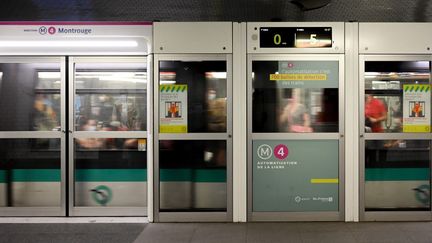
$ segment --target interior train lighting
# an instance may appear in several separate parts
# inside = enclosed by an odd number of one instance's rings
[[[135,41],[61,41],[55,40],[57,41],[0,41],[0,47],[91,47],[96,48],[117,47],[137,47],[138,43]]]

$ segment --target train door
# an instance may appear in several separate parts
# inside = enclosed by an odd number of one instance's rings
[[[248,219],[254,221],[338,221],[344,219],[344,73],[344,23],[248,23],[247,29],[248,53]]]
[[[147,91],[151,81],[150,61],[152,26],[147,23],[129,25],[122,23],[112,25],[105,23],[67,23],[40,22],[27,25],[11,23],[0,25],[1,34],[0,43],[0,216],[147,216],[147,156],[147,151],[151,149],[151,136],[147,135],[148,113]]]
[[[232,221],[232,68],[232,23],[227,23],[155,23],[154,41],[156,45],[154,63],[154,134],[155,142],[154,197],[155,221]]]
[[[430,131],[431,123],[431,74],[430,37],[426,34],[431,26],[424,24],[359,24],[360,101],[360,147],[361,151],[360,166],[360,219],[373,221],[382,220],[431,220],[430,184],[431,160],[431,135]],[[406,38],[406,42],[412,45],[400,46],[397,42],[393,42],[394,38]]]

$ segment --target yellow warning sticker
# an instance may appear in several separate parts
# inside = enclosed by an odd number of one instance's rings
[[[406,133],[419,133],[430,132],[430,125],[403,125],[403,132]]]
[[[327,79],[327,74],[270,74],[270,80],[275,81],[299,81],[297,80],[306,81],[326,81]]]
[[[185,125],[160,125],[160,133],[187,133],[187,126]]]

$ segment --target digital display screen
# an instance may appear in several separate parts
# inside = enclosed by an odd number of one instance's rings
[[[332,48],[332,27],[260,27],[260,47],[263,48]]]

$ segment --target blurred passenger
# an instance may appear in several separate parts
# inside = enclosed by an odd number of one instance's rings
[[[34,118],[33,116],[34,129],[37,131],[50,131],[54,129],[58,129],[59,127],[59,121],[58,121],[56,112],[54,110],[52,102],[44,95],[42,94],[38,94],[35,96],[34,107]]]
[[[292,94],[290,99],[288,99],[288,103],[285,107],[279,119],[280,126],[282,127],[288,124],[288,132],[295,132],[299,133],[310,132],[314,132],[310,124],[310,116],[307,111],[306,106],[300,103],[300,89],[292,89]]]
[[[387,118],[387,110],[385,105],[380,99],[374,98],[372,95],[368,94],[366,95],[365,108],[365,121],[366,131],[369,127],[372,133],[373,132],[383,132],[384,130],[382,125],[382,121],[385,121]]]

